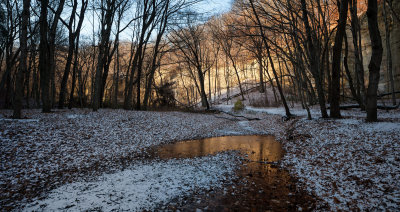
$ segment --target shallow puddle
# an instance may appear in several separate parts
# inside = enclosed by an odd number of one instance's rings
[[[263,211],[267,210],[278,211],[291,211],[312,210],[315,206],[315,199],[307,194],[297,187],[295,179],[292,178],[286,170],[279,168],[277,164],[284,154],[280,143],[276,141],[273,136],[258,136],[229,136],[185,141],[161,146],[155,150],[155,154],[162,159],[199,157],[212,154],[216,154],[220,152],[234,150],[240,151],[244,156],[243,164],[237,172],[238,178],[233,183],[220,190],[212,190],[205,193],[201,192],[195,194],[185,199],[176,199],[167,205],[162,207],[163,209],[176,210],[193,211],[197,209],[208,211],[249,211]]]
[[[275,140],[273,136],[226,136],[222,137],[217,137],[179,142],[162,146],[156,150],[156,155],[163,159],[174,158],[188,158],[204,156],[230,150],[237,150],[246,155],[247,158],[252,161],[267,162],[276,162],[280,160],[283,155],[281,144]]]

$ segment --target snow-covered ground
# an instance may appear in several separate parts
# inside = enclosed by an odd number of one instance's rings
[[[92,112],[88,109],[75,109],[71,111],[57,110],[53,113],[43,114],[38,110],[32,110],[24,111],[24,115],[30,118],[23,120],[13,120],[6,117],[11,117],[12,111],[0,111],[0,156],[1,160],[0,169],[0,208],[7,209],[18,208],[35,197],[45,197],[48,192],[70,182],[94,180],[103,173],[115,173],[131,165],[133,160],[140,159],[148,147],[174,141],[228,135],[257,134],[272,134],[275,128],[261,129],[254,129],[244,128],[236,122],[228,119],[227,115],[221,114],[209,114],[174,112],[152,112],[116,110],[103,109],[98,112]]]
[[[130,167],[123,171],[103,175],[94,181],[86,182],[77,182],[68,184],[60,187],[50,192],[47,198],[43,200],[37,200],[24,208],[24,211],[58,211],[67,209],[73,211],[132,211],[155,210],[157,206],[167,203],[174,198],[181,196],[186,196],[195,190],[203,190],[207,191],[213,188],[222,188],[223,182],[230,182],[231,178],[235,176],[234,172],[238,165],[237,157],[232,154],[223,153],[223,154],[192,159],[173,159],[166,161],[156,161],[136,162]]]
[[[207,186],[220,186],[234,170],[228,163],[236,160],[231,154],[224,154],[201,158],[149,163],[140,159],[148,147],[174,141],[226,135],[261,134],[275,135],[278,140],[282,142],[286,152],[281,164],[288,169],[293,176],[297,177],[306,190],[319,198],[320,207],[328,206],[332,210],[400,210],[400,110],[386,111],[379,110],[378,114],[380,121],[376,123],[365,123],[365,113],[358,110],[342,110],[343,120],[320,119],[318,108],[312,108],[313,120],[306,120],[305,116],[306,112],[300,108],[292,108],[291,112],[301,117],[285,122],[280,117],[285,111],[281,108],[257,108],[247,107],[240,115],[261,118],[253,121],[221,113],[217,114],[209,114],[174,112],[142,112],[118,110],[101,110],[96,113],[85,110],[59,111],[49,114],[41,114],[39,110],[24,111],[29,120],[18,121],[8,119],[12,111],[0,111],[0,156],[1,160],[0,173],[0,204],[2,209],[28,206],[27,210],[43,206],[50,210],[60,207],[83,210],[92,208],[91,204],[99,205],[108,210],[114,209],[119,201],[129,200],[141,203],[134,206],[127,202],[124,206],[140,209],[153,209],[164,202],[181,195],[190,195],[191,186],[186,187],[178,182],[187,181],[184,173],[191,173],[203,179],[196,188],[207,190]],[[131,192],[133,188],[149,191],[156,196]],[[221,105],[216,108],[227,111],[231,109],[232,105]],[[135,184],[143,179],[145,183]],[[144,172],[151,175],[139,175]],[[33,198],[33,203],[26,205]],[[206,168],[212,164],[214,168]],[[176,177],[176,181],[168,180]],[[150,198],[158,198],[158,202]]]
[[[392,118],[375,123],[365,123],[364,118],[355,117],[355,118],[348,117],[338,120],[325,120],[319,119],[310,121],[303,119],[293,123],[293,140],[285,145],[287,153],[285,156],[283,165],[287,167],[305,184],[308,191],[323,199],[333,210],[387,210],[396,211],[400,209],[400,120],[399,111],[394,112],[385,112],[380,116]],[[357,112],[345,112],[345,114],[357,116]]]
[[[316,107],[311,109],[313,120],[306,120],[306,111],[299,107],[291,108],[291,113],[301,117],[283,124],[286,129],[293,131],[282,140],[286,152],[282,165],[288,168],[292,174],[296,176],[309,192],[322,199],[320,206],[327,205],[333,210],[390,210],[395,211],[400,210],[400,110],[386,111],[378,110],[379,123],[365,123],[366,114],[358,109],[346,110],[341,111],[343,119],[334,120],[330,119],[321,119],[320,110]],[[256,108],[248,106],[242,113],[255,113],[285,115],[285,108]],[[214,107],[220,110],[229,111],[234,105],[218,105]]]

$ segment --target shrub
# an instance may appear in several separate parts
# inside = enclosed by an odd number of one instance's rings
[[[241,100],[237,100],[234,105],[233,110],[235,111],[239,111],[243,110],[245,106],[244,105],[242,101]]]

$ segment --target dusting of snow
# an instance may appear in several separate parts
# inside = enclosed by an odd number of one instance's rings
[[[378,122],[376,123],[368,123],[363,126],[363,130],[365,131],[374,132],[388,132],[399,133],[400,131],[400,124],[395,122]]]
[[[73,119],[82,117],[82,115],[74,114],[67,114],[66,117],[70,119]]]
[[[186,196],[195,190],[208,190],[212,188],[221,188],[224,182],[228,182],[234,175],[233,173],[238,162],[233,155],[224,153],[214,156],[210,156],[192,159],[172,159],[167,161],[147,162],[136,162],[130,167],[123,171],[111,174],[105,174],[95,181],[89,182],[76,182],[62,186],[50,192],[47,198],[43,200],[37,200],[25,207],[24,211],[57,211],[66,209],[76,211],[99,210],[104,211],[123,210],[135,211],[154,210],[156,206],[160,205],[180,196]]]
[[[22,208],[31,200],[29,194],[46,198],[41,202],[37,199],[27,207],[40,210],[41,203],[50,210],[70,207],[74,210],[94,209],[90,204],[98,200],[105,210],[122,209],[106,202],[121,201],[115,198],[139,198],[140,194],[124,195],[118,191],[132,194],[122,186],[143,189],[147,183],[155,182],[153,187],[145,187],[157,194],[149,199],[140,200],[141,204],[123,206],[151,210],[173,197],[190,194],[191,187],[177,188],[175,182],[187,180],[182,173],[189,170],[205,177],[206,183],[198,185],[200,189],[208,189],[203,185],[220,186],[224,176],[232,171],[223,161],[229,162],[230,157],[219,161],[223,155],[201,158],[148,163],[142,162],[134,163],[130,161],[151,146],[182,140],[228,135],[271,134],[282,142],[286,152],[281,164],[295,176],[308,192],[314,194],[320,201],[320,206],[327,205],[330,210],[359,210],[363,211],[400,210],[400,110],[378,111],[379,123],[365,123],[366,112],[355,109],[341,111],[343,120],[320,119],[319,107],[310,108],[314,120],[305,120],[306,111],[298,106],[291,108],[291,112],[301,117],[284,123],[279,116],[285,114],[283,108],[257,108],[246,106],[245,110],[239,114],[252,118],[256,117],[260,119],[252,121],[223,114],[199,114],[176,112],[151,112],[101,109],[96,113],[86,109],[76,109],[69,111],[59,111],[49,114],[43,114],[38,110],[27,110],[23,113],[33,121],[23,122],[0,118],[0,205],[4,208]],[[111,196],[94,196],[90,193],[82,197],[78,191],[85,194],[84,187],[91,191],[104,191]],[[167,173],[161,176],[155,175],[139,178],[139,174],[151,169],[156,173]],[[82,175],[101,176],[95,181],[81,182]],[[230,111],[233,105],[216,105],[219,110]],[[135,185],[135,180],[146,179],[142,187]],[[157,193],[157,185],[173,188],[170,193],[162,187]],[[86,204],[76,204],[70,196],[74,196]],[[3,117],[10,117],[11,111],[3,111]],[[202,169],[212,164],[216,166],[209,171]],[[152,198],[159,198],[160,201],[150,205]],[[288,136],[286,131],[293,128],[292,136]],[[162,169],[181,170],[172,173]],[[177,181],[168,179],[172,176],[177,177]],[[112,178],[121,181],[121,186],[117,183]],[[58,204],[52,206],[51,200]]]
[[[391,210],[395,211],[400,209],[400,139],[398,135],[400,124],[399,120],[392,123],[383,122],[369,123],[356,119],[347,119],[340,120],[299,120],[294,127],[295,137],[302,138],[284,145],[287,152],[283,160],[283,165],[290,168],[291,173],[295,174],[310,192],[321,198],[332,210],[362,210]]]
[[[23,122],[21,123],[30,122],[39,122],[39,119],[16,119],[0,118],[0,121],[9,122]]]
[[[99,175],[103,172],[110,172],[117,171],[130,164],[130,160],[136,157],[149,147],[166,143],[177,141],[228,135],[271,134],[278,129],[280,125],[267,126],[276,119],[264,116],[265,122],[252,127],[253,131],[246,130],[235,121],[229,120],[229,116],[225,114],[208,114],[173,112],[150,112],[102,109],[97,112],[92,112],[88,109],[75,109],[67,111],[57,110],[52,113],[43,113],[39,110],[23,110],[24,115],[39,122],[25,122],[0,120],[0,157],[1,161],[0,168],[0,205],[4,208],[19,208],[28,202],[32,197],[45,195],[48,191],[59,187],[69,182],[73,182],[83,178]],[[8,117],[13,111],[3,111]]]
[[[358,125],[362,123],[362,122],[361,120],[353,119],[355,118],[351,119],[350,119],[346,118],[348,119],[340,119],[336,121],[343,124],[352,125]]]

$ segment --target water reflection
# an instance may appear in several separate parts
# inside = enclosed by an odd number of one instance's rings
[[[206,211],[278,211],[294,211],[302,209],[307,210],[313,210],[315,201],[311,196],[299,191],[294,180],[286,170],[281,169],[274,163],[262,163],[265,162],[278,162],[283,156],[282,145],[271,136],[226,136],[179,142],[158,147],[155,152],[157,156],[163,159],[178,158],[188,158],[204,156],[230,150],[237,150],[246,155],[249,161],[244,161],[243,165],[238,169],[237,173],[238,179],[223,189],[210,191],[205,194],[203,193],[194,194],[183,202],[178,199],[173,200],[164,207],[169,210],[173,210],[194,211],[199,208]]]
[[[187,141],[170,144],[163,146],[158,149],[157,154],[161,159],[176,158],[187,158],[203,156],[231,150],[237,150],[247,155],[249,160],[256,161],[262,161],[275,162],[281,159],[283,154],[281,144],[275,140],[273,136],[226,136],[224,137],[218,137]]]

